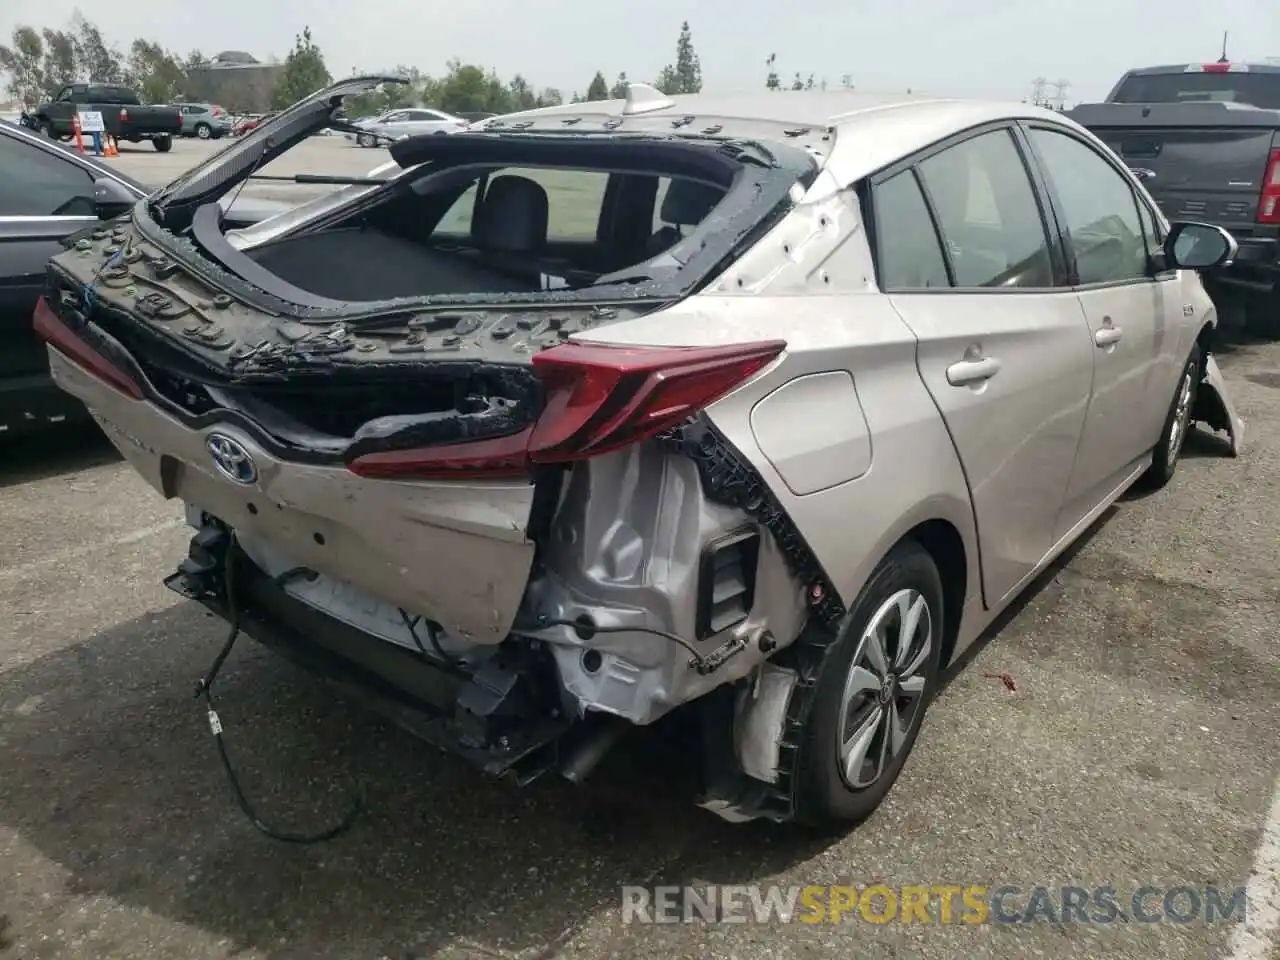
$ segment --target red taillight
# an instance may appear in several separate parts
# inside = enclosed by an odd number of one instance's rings
[[[119,114],[119,119],[122,121],[128,121],[128,112],[127,108],[122,107]]]
[[[674,426],[719,399],[772,362],[785,349],[785,342],[774,341],[725,347],[671,348],[628,347],[566,342],[534,356],[531,362],[544,387],[545,403],[542,414],[530,428],[506,437],[363,455],[350,462],[350,469],[363,477],[469,479],[524,475],[532,464],[572,462],[627,447]]]
[[[1257,213],[1257,222],[1265,224],[1280,224],[1280,147],[1271,150],[1262,186],[1262,191]]]
[[[212,115],[217,116],[222,116],[224,113],[224,109],[217,105],[212,106]]]
[[[144,395],[139,385],[79,336],[56,315],[45,298],[41,297],[37,303],[33,319],[33,326],[38,336],[56,349],[74,363],[126,396],[136,400],[144,400]]]
[[[1213,63],[1207,63],[1202,65],[1203,72],[1212,73],[1225,73],[1231,71],[1231,63],[1215,62]]]

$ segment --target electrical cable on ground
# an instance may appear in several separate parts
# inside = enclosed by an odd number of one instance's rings
[[[214,707],[212,696],[213,684],[240,635],[240,613],[237,600],[235,581],[235,559],[236,538],[233,530],[225,555],[224,575],[227,598],[227,618],[230,624],[228,636],[206,675],[196,684],[195,697],[204,697],[210,728],[214,736],[220,758],[238,804],[255,828],[265,835],[278,841],[302,845],[314,844],[330,840],[349,830],[360,813],[362,806],[359,797],[355,797],[346,815],[335,825],[320,832],[309,834],[292,833],[274,828],[262,820],[251,805],[244,793],[226,748],[222,723]],[[307,572],[305,568],[295,568],[276,578],[277,586],[293,576]]]

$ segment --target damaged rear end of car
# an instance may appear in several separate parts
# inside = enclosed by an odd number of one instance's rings
[[[705,347],[619,346],[593,341],[592,330],[654,313],[698,292],[780,220],[819,167],[803,148],[725,137],[649,132],[502,129],[404,140],[391,149],[401,171],[307,217],[285,215],[244,230],[227,230],[217,201],[332,118],[344,98],[387,80],[364,77],[337,85],[282,113],[50,263],[47,294],[35,317],[58,384],[82,400],[135,469],[163,496],[182,501],[196,535],[169,585],[295,659],[368,695],[406,727],[492,771],[526,780],[552,768],[578,780],[625,731],[750,675],[773,651],[794,641],[829,592],[783,512],[701,412],[774,364],[787,348],[780,340]]]

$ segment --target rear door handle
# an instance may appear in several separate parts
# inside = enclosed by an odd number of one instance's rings
[[[997,359],[989,357],[957,362],[947,367],[946,374],[948,383],[953,386],[965,386],[987,381],[996,375],[1000,369],[1000,363]]]
[[[1113,345],[1122,339],[1123,334],[1121,328],[1110,326],[1106,326],[1097,330],[1094,335],[1094,339],[1097,346],[1103,348]]]

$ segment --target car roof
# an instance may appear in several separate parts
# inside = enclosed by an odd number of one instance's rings
[[[645,85],[630,84],[630,98],[565,104],[508,114],[480,122],[477,127],[484,131],[662,133],[669,135],[705,135],[787,142],[806,148],[826,167],[837,166],[843,183],[849,183],[958,132],[988,123],[1012,119],[1036,119],[1083,131],[1078,124],[1056,112],[1024,103],[906,93],[869,93],[852,90],[761,91],[735,95],[703,94],[665,96]]]
[[[1205,64],[1200,63],[1182,63],[1135,68],[1127,71],[1126,76],[1146,76],[1155,75],[1178,74],[1189,72],[1202,72]],[[1271,63],[1233,62],[1223,65],[1234,69],[1221,71],[1221,72],[1280,73],[1280,64]]]

